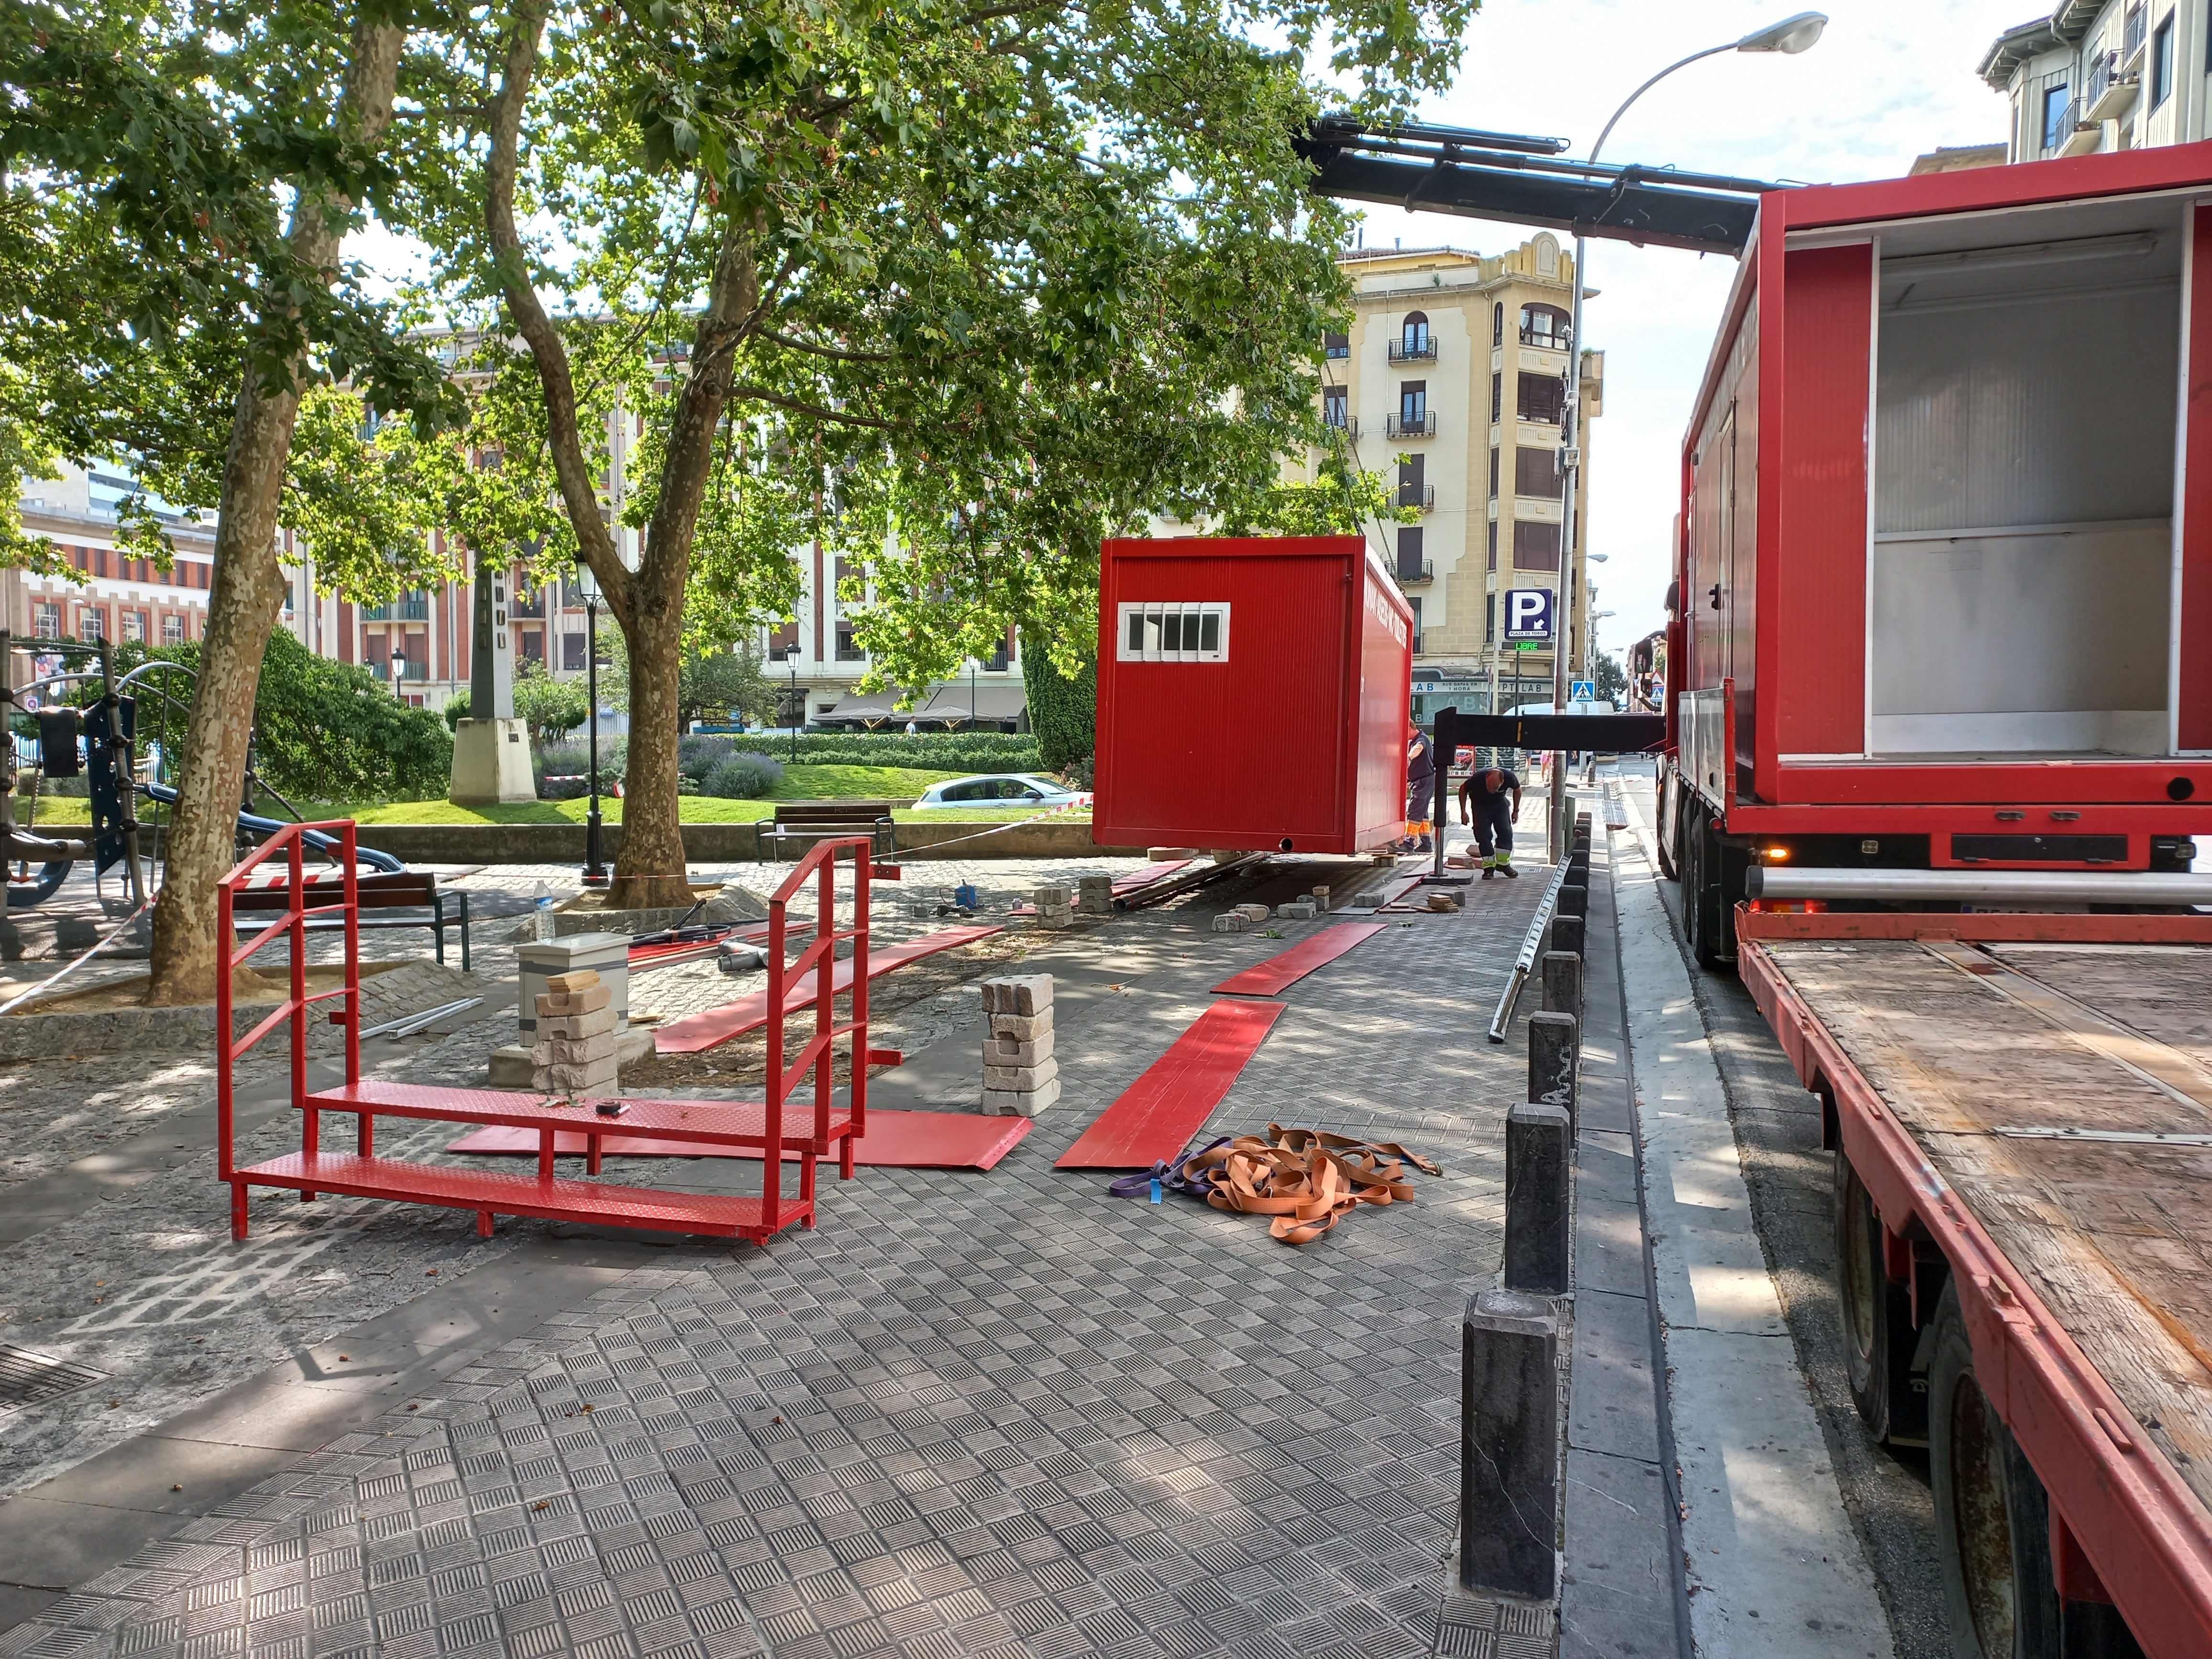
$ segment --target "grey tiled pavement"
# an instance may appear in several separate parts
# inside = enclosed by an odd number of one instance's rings
[[[1288,1012],[1208,1127],[1213,1133],[1279,1121],[1406,1139],[1444,1164],[1412,1207],[1361,1212],[1304,1251],[1274,1244],[1257,1218],[1107,1197],[1103,1176],[1050,1168],[1102,1103],[1154,1058],[1221,974],[1304,935],[1249,949],[1169,915],[1111,924],[1182,943],[1119,1004],[1062,1036],[1071,1099],[991,1174],[878,1170],[825,1187],[821,1227],[753,1249],[688,1243],[198,1520],[0,1638],[0,1655],[709,1655],[775,1654],[777,1659],[1416,1659],[1551,1652],[1551,1613],[1445,1595],[1457,1486],[1457,1319],[1466,1295],[1495,1272],[1502,1207],[1502,1115],[1519,1089],[1522,1048],[1486,1042],[1488,1009],[1542,884],[1477,886],[1465,916],[1409,918],[1285,994]],[[394,1224],[459,1240],[467,1216],[392,1210]],[[670,1184],[726,1182],[733,1166],[702,1161],[646,1176]]]

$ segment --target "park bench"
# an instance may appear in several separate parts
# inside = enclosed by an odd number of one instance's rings
[[[889,858],[895,850],[892,803],[887,800],[812,800],[778,802],[773,820],[759,830],[758,862],[780,861],[787,855],[801,856],[820,841],[858,836],[869,836],[877,859]]]
[[[471,968],[468,893],[460,890],[449,895],[440,889],[434,874],[407,871],[360,875],[356,882],[361,929],[424,928],[434,932],[436,960],[442,965],[446,959],[446,931],[449,927],[459,929],[463,971]],[[289,907],[289,899],[283,882],[245,885],[233,894],[234,914],[282,912]],[[330,890],[336,897],[343,880],[341,872],[318,871],[308,884],[312,893]],[[342,914],[311,916],[304,923],[308,931],[337,930],[346,925]],[[425,910],[428,915],[368,915],[369,912]],[[453,915],[447,915],[447,899],[453,901]]]
[[[808,984],[817,1011],[813,1032],[787,1054],[782,1022],[770,1022],[765,1100],[710,1102],[609,1098],[620,1113],[603,1115],[599,1102],[495,1090],[402,1084],[362,1077],[359,934],[348,932],[342,986],[310,993],[305,980],[305,930],[321,922],[357,922],[364,890],[382,880],[386,892],[404,890],[388,878],[345,878],[356,852],[353,824],[287,825],[229,874],[218,889],[226,922],[242,907],[272,918],[228,955],[216,982],[218,1176],[231,1186],[234,1238],[246,1237],[251,1188],[294,1189],[307,1202],[326,1192],[475,1212],[479,1234],[489,1236],[499,1213],[765,1242],[790,1224],[815,1225],[817,1158],[837,1155],[842,1179],[854,1173],[854,1140],[866,1133],[867,1021],[866,988],[855,987],[848,1018],[836,1018],[835,970],[840,943],[851,940],[854,960],[866,961],[869,839],[861,836],[823,841],[805,854],[770,900],[770,1006],[787,1006],[786,989]],[[760,1149],[763,1179],[758,1194],[696,1194],[555,1176],[558,1135],[583,1133],[589,1171],[598,1171],[605,1136]],[[240,1055],[289,1023],[292,1105],[302,1114],[300,1150],[247,1167],[234,1163],[234,1069]],[[380,1156],[374,1121],[385,1115],[538,1131],[539,1156],[533,1176]],[[279,937],[290,945],[291,993],[247,1032],[237,1033],[233,1001],[234,972]],[[814,878],[816,915],[837,915],[836,867],[841,856],[852,860],[852,927],[813,929],[793,960],[784,960],[790,899]],[[330,1088],[309,1087],[307,1034],[313,1006],[330,1000],[345,1032],[345,1082]],[[341,833],[340,870],[307,874],[302,839],[309,828]],[[355,1147],[344,1152],[322,1149],[322,1117],[333,1110],[356,1116]],[[848,1043],[849,1105],[833,1103],[834,1045]],[[799,1164],[799,1194],[786,1194],[781,1167],[789,1158]],[[812,1101],[797,1097],[811,1076]]]

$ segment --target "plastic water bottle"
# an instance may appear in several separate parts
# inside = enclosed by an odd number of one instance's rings
[[[552,939],[555,936],[555,897],[545,883],[541,880],[537,885],[534,899],[535,939],[541,941]]]

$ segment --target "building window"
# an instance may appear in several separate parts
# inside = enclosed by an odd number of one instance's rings
[[[1517,411],[1521,418],[1548,424],[1558,424],[1561,420],[1564,404],[1564,383],[1559,376],[1522,373],[1518,376]]]
[[[2153,35],[2150,56],[2151,106],[2154,111],[2165,102],[2172,92],[2174,20],[2171,13],[2158,26]]]
[[[1417,426],[1425,422],[1427,412],[1425,381],[1401,381],[1400,413],[1401,421],[1408,426]]]
[[[562,635],[562,666],[565,671],[581,671],[586,668],[587,636],[582,632],[570,632]]]
[[[842,662],[860,661],[865,659],[865,653],[855,641],[853,624],[847,621],[841,620],[836,623],[836,659]]]
[[[1566,349],[1571,341],[1571,317],[1567,312],[1553,306],[1534,304],[1522,307],[1520,314],[1520,343],[1525,345],[1556,349]]]
[[[1350,355],[1348,336],[1343,332],[1328,331],[1324,335],[1325,347],[1325,357],[1330,359],[1348,358]]]
[[[2068,88],[2063,81],[2045,88],[2043,97],[2042,118],[2043,130],[2042,148],[2046,150],[2057,149],[2064,137],[2063,125],[2068,106]]]
[[[1491,379],[1490,419],[1493,424],[1502,419],[1502,374],[1494,372]]]
[[[1493,347],[1503,346],[1504,308],[1501,301],[1493,304]]]
[[[1414,312],[1408,314],[1402,323],[1399,339],[1389,354],[1393,361],[1431,361],[1435,357],[1435,349],[1429,320],[1424,313]]]
[[[1494,644],[1496,641],[1497,595],[1493,593],[1486,594],[1485,644]]]
[[[1398,466],[1397,505],[1425,509],[1429,504],[1425,483],[1425,456],[1416,453],[1401,456]]]
[[[1498,495],[1501,474],[1501,453],[1499,447],[1492,447],[1489,453],[1489,482],[1488,489],[1489,498],[1494,501]]]
[[[37,637],[56,639],[62,637],[63,613],[60,605],[41,601],[35,605],[33,630]]]
[[[1413,647],[1418,654],[1423,648],[1423,602],[1419,597],[1411,597],[1409,600],[1413,614]]]
[[[1324,387],[1322,404],[1322,418],[1324,425],[1336,429],[1346,429],[1348,421],[1348,389],[1341,386]]]
[[[81,613],[79,632],[80,640],[96,642],[107,637],[106,612],[104,607],[88,607]]]
[[[1530,447],[1516,449],[1516,495],[1556,500],[1562,498],[1564,478],[1558,467],[1556,452]]]
[[[795,619],[778,625],[769,635],[768,659],[771,661],[781,662],[793,659],[798,656],[799,647],[798,623]]]
[[[1498,568],[1498,523],[1493,518],[1487,524],[1487,569],[1493,572]]]
[[[185,638],[185,619],[180,614],[168,613],[161,617],[161,639],[164,645],[174,645],[183,642]]]
[[[1514,527],[1513,564],[1519,569],[1550,571],[1559,570],[1561,544],[1561,526],[1554,522],[1516,521]]]
[[[123,638],[125,641],[145,642],[147,636],[147,614],[142,611],[126,610],[120,612],[119,618]]]
[[[521,659],[543,664],[545,659],[544,634],[541,627],[516,630]]]
[[[1397,576],[1401,582],[1425,580],[1428,573],[1424,559],[1424,532],[1419,526],[1400,526],[1397,532]]]

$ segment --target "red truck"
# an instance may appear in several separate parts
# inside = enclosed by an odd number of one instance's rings
[[[1838,1288],[1854,1400],[1877,1438],[1928,1446],[1953,1643],[1961,1655],[2212,1654],[2212,877],[2191,872],[2192,836],[2212,831],[2212,145],[2199,144],[1764,196],[1684,444],[1658,820],[1662,871],[1681,882],[1685,933],[1701,964],[1735,963],[1808,1088],[1818,1092],[1836,1169]]]

